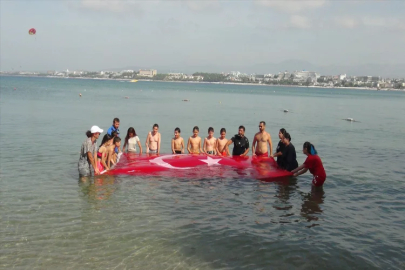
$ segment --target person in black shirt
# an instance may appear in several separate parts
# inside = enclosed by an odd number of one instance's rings
[[[298,163],[296,159],[296,153],[295,148],[291,142],[291,137],[289,133],[285,133],[283,141],[285,145],[285,148],[282,154],[282,165],[281,167],[288,171],[292,171],[298,167]]]
[[[282,165],[282,153],[284,150],[285,146],[283,142],[284,136],[284,135],[287,131],[283,128],[281,128],[278,135],[280,139],[280,140],[276,149],[276,151],[273,155],[273,157],[277,157],[277,163],[280,168]]]
[[[226,146],[228,149],[228,153],[229,151],[229,145],[234,142],[234,145],[232,155],[235,156],[245,156],[248,154],[249,150],[249,142],[248,138],[244,136],[245,131],[245,127],[240,125],[238,134],[233,137],[227,142]]]

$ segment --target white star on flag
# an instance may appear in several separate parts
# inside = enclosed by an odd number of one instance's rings
[[[217,165],[222,165],[218,163],[221,159],[213,159],[210,157],[208,155],[206,160],[201,159],[200,161],[204,162],[208,164],[208,166]]]

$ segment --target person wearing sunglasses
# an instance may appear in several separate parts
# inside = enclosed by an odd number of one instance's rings
[[[272,153],[273,149],[271,137],[269,133],[265,131],[266,125],[267,124],[263,121],[262,120],[259,124],[259,132],[255,134],[255,136],[252,145],[252,154],[253,156],[262,157],[269,157],[269,149],[270,151],[270,155],[272,158]],[[269,145],[268,149],[267,143]]]

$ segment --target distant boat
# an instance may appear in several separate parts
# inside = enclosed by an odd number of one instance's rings
[[[342,120],[350,122],[361,122],[359,121],[358,121],[352,118],[344,118],[346,119],[342,119]]]
[[[132,80],[129,82],[133,82],[134,83],[139,81],[137,80]]]

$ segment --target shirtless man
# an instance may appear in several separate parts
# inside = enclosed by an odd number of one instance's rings
[[[226,147],[226,143],[229,141],[225,138],[226,134],[226,130],[225,128],[221,128],[220,133],[221,137],[219,137],[216,141],[216,147],[215,145],[217,155],[220,156],[228,156],[229,154],[229,152],[227,152],[228,148]]]
[[[189,137],[188,143],[187,145],[187,149],[190,154],[199,154],[200,152],[204,152],[201,148],[201,138],[197,135],[199,134],[199,130],[198,126],[195,126],[193,129],[193,136]]]
[[[180,128],[176,127],[174,131],[174,137],[172,140],[172,153],[175,154],[184,154],[184,141],[182,137],[180,137],[180,132],[181,134]]]
[[[214,133],[214,128],[210,127],[209,126],[208,133],[208,137],[205,138],[204,143],[204,147],[203,145],[204,152],[208,155],[215,155],[216,153],[216,138],[213,137]]]
[[[159,154],[160,152],[161,136],[162,135],[158,132],[159,128],[158,124],[155,124],[154,123],[152,132],[149,132],[147,136],[146,143],[146,153],[155,154]]]
[[[259,124],[259,132],[255,134],[255,136],[252,145],[252,152],[253,156],[264,157],[268,157],[269,155],[268,146],[267,148],[267,143],[269,144],[270,152],[270,156],[272,156],[272,153],[273,149],[272,144],[271,137],[269,133],[265,131],[265,127],[266,123],[262,120]],[[257,144],[257,149],[256,146],[256,142]]]

